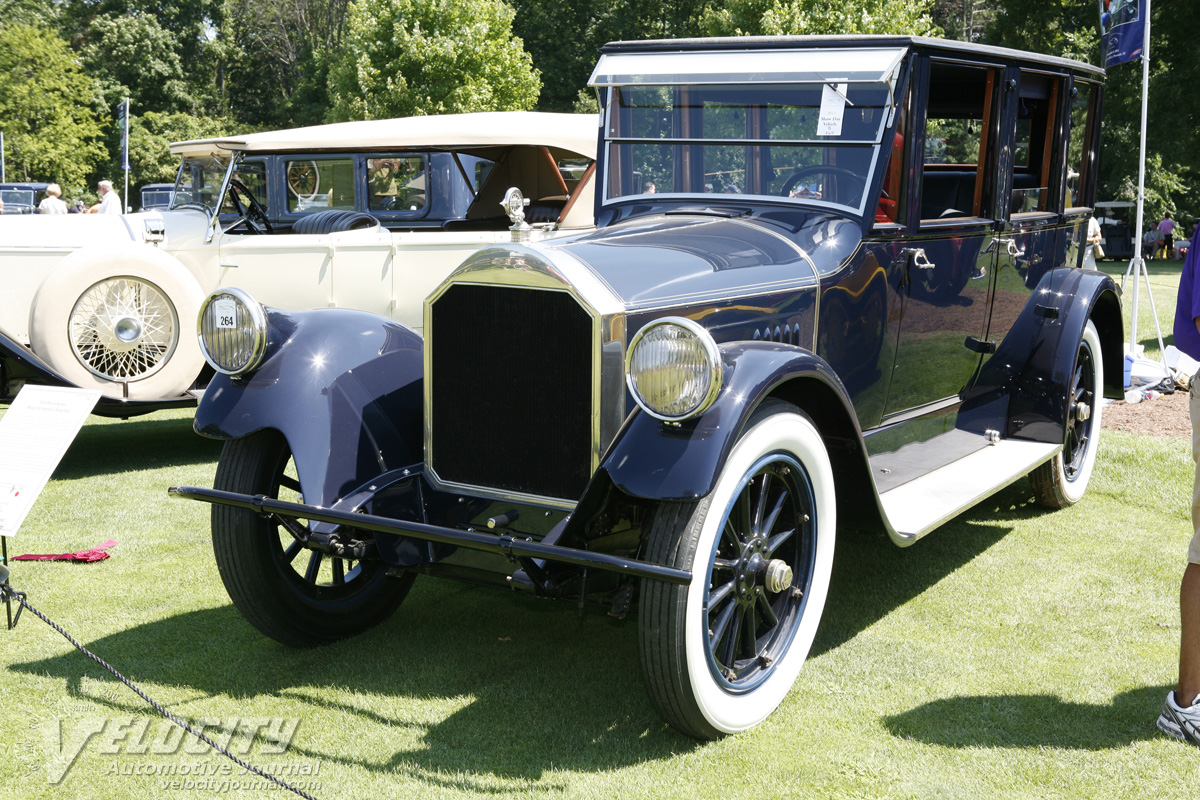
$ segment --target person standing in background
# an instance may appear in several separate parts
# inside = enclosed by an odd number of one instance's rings
[[[38,213],[43,214],[64,214],[68,213],[67,205],[61,198],[62,191],[60,186],[56,183],[50,183],[45,190],[46,197],[41,202],[38,207]]]
[[[102,200],[88,209],[90,213],[115,214],[122,214],[122,207],[120,197],[115,191],[111,182],[107,180],[103,180],[98,183],[98,191]]]
[[[1171,213],[1168,211],[1164,213],[1164,219],[1157,225],[1157,230],[1163,234],[1161,242],[1162,252],[1162,258],[1170,258],[1173,254],[1173,231],[1176,225],[1171,217]]]
[[[1159,730],[1172,737],[1200,746],[1200,472],[1196,473],[1191,511],[1193,532],[1180,591],[1180,647],[1178,684],[1175,690],[1168,693],[1156,724]],[[1200,360],[1200,284],[1197,280],[1197,268],[1200,263],[1200,253],[1196,249],[1200,235],[1198,225],[1181,276],[1173,329],[1175,347],[1195,359]],[[1189,388],[1189,409],[1192,428],[1192,453],[1194,462],[1200,465],[1200,376],[1193,376]]]

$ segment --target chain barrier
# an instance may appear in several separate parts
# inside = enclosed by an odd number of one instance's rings
[[[202,732],[197,730],[153,699],[100,657],[90,651],[44,614],[29,604],[26,593],[15,590],[8,582],[10,572],[6,564],[0,563],[0,592],[3,596],[8,614],[8,629],[13,629],[19,620],[21,611],[26,609],[60,634],[78,650],[101,666],[156,710],[165,718],[200,740],[241,767],[307,800],[317,800],[313,796],[237,756]],[[11,605],[14,600],[18,605],[16,616],[13,616]]]

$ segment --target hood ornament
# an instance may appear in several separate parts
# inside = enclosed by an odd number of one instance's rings
[[[517,243],[529,242],[531,227],[525,220],[525,208],[530,205],[530,200],[524,197],[519,188],[513,187],[508,189],[501,204],[504,208],[508,217],[513,224],[509,229],[512,235],[512,241]]]

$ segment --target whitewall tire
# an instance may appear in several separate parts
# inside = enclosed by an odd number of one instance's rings
[[[78,252],[64,260],[40,287],[31,308],[30,335],[32,350],[65,377],[80,387],[100,389],[108,397],[145,401],[178,398],[194,383],[204,363],[194,332],[203,292],[191,273],[167,254],[147,247],[92,249]]]
[[[675,727],[694,738],[709,739],[753,728],[773,712],[791,689],[811,647],[823,609],[832,568],[836,522],[834,482],[830,461],[820,436],[810,420],[791,405],[771,400],[756,412],[732,450],[711,494],[699,503],[664,503],[658,510],[647,538],[648,559],[692,571],[693,579],[687,587],[644,581],[639,616],[641,659],[649,691],[661,714]]]
[[[1098,449],[1103,407],[1103,392],[1104,380],[1102,351],[1098,333],[1089,319],[1080,340],[1072,372],[1068,379],[1067,415],[1062,452],[1030,473],[1030,483],[1039,504],[1052,508],[1062,508],[1078,502],[1084,495],[1094,468]]]

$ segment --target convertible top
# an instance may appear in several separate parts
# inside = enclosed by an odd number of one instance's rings
[[[227,155],[231,152],[336,151],[367,151],[403,148],[442,149],[485,146],[530,145],[558,148],[595,160],[597,147],[599,120],[597,115],[511,111],[457,114],[346,122],[251,134],[176,142],[169,147],[174,155]]]

